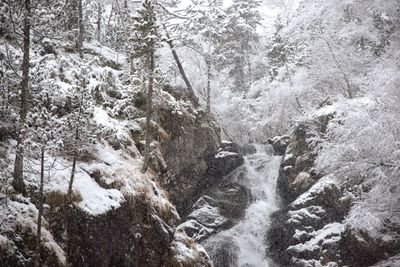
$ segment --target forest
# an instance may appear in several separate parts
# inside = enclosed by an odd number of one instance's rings
[[[400,265],[400,0],[23,0],[0,0],[0,267],[26,266],[151,267],[395,267]]]

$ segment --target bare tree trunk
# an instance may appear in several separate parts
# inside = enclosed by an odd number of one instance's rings
[[[348,98],[352,99],[353,97],[352,88],[350,82],[350,81],[347,75],[344,71],[334,52],[332,47],[329,42],[329,41],[324,39],[330,51],[331,55],[335,62],[339,70],[342,74],[346,84],[345,94],[346,93]]]
[[[83,34],[84,30],[83,21],[83,13],[82,0],[79,0],[78,5],[78,50],[80,58],[84,59],[83,58]]]
[[[206,110],[209,114],[211,111],[211,65],[209,61],[210,60],[205,61],[207,62],[207,97]]]
[[[290,86],[293,86],[293,83],[289,68],[287,64],[285,62],[285,67],[287,72],[290,84]]]
[[[163,27],[165,31],[167,39],[166,41],[169,46],[174,59],[177,65],[181,75],[187,87],[189,95],[189,97],[192,103],[195,108],[199,107],[199,101],[195,94],[192,86],[186,74],[182,64],[177,53],[172,40],[167,29],[165,25],[163,25]]]
[[[73,155],[72,169],[71,172],[70,179],[68,187],[67,196],[67,204],[70,204],[72,201],[72,189],[75,176],[77,159],[78,159],[78,141],[80,138],[80,134],[79,129],[80,131],[81,123],[82,109],[84,92],[83,92],[85,84],[85,80],[83,78],[81,88],[82,91],[81,95],[81,99],[79,104],[79,108],[77,122],[75,130],[74,142],[75,140]]]
[[[74,154],[73,158],[72,167],[70,178],[68,189],[67,196],[67,201],[69,205],[72,201],[72,190],[75,174],[76,170],[76,166],[77,158],[76,154]],[[73,152],[75,153],[77,152]]]
[[[154,55],[155,51],[154,45],[154,41],[152,40],[150,41],[149,64],[149,78],[147,96],[146,118],[146,122],[145,143],[146,141],[145,148],[145,157],[141,172],[144,173],[146,172],[148,167],[150,154],[150,145],[151,141],[150,138],[151,134],[150,132],[151,124],[152,102],[153,87],[154,79],[155,62]]]
[[[17,192],[24,194],[26,194],[25,184],[23,180],[23,161],[24,157],[23,138],[23,134],[22,130],[25,124],[28,111],[29,80],[29,73],[30,69],[29,65],[30,61],[30,56],[29,52],[30,46],[30,15],[31,7],[30,0],[25,0],[24,30],[23,57],[23,61],[22,66],[23,72],[21,85],[20,104],[20,126],[18,135],[17,140],[17,148],[14,169],[14,175],[12,185]]]
[[[41,234],[42,219],[43,213],[43,197],[44,177],[44,161],[45,147],[46,146],[42,145],[41,150],[41,162],[40,183],[39,190],[38,207],[38,211],[37,226],[36,247],[35,263],[35,267],[39,267],[41,266],[40,261],[40,254]]]
[[[101,11],[102,7],[100,2],[99,1],[97,8],[97,38],[99,42],[101,39]]]

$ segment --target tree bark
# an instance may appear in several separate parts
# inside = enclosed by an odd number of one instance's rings
[[[82,125],[81,126],[82,108],[83,102],[84,92],[83,92],[85,84],[85,79],[82,79],[81,90],[82,90],[80,103],[79,104],[79,108],[77,122],[75,130],[74,141],[75,142],[74,147],[73,156],[72,167],[69,184],[68,186],[67,197],[67,204],[70,204],[72,201],[72,189],[75,176],[76,169],[76,165],[78,158],[78,148],[79,144],[77,144],[79,139],[80,139],[80,133],[79,131]]]
[[[209,114],[211,111],[211,65],[207,59],[207,97],[206,110]]]
[[[146,141],[145,148],[145,157],[141,172],[144,173],[146,172],[148,167],[150,154],[150,142],[151,144],[150,136],[151,136],[150,132],[151,124],[152,102],[153,87],[154,79],[155,62],[154,55],[155,51],[154,44],[154,40],[150,41],[149,62],[149,78],[147,96],[146,118],[146,122],[145,143]]]
[[[198,98],[196,96],[192,86],[186,74],[182,64],[177,53],[172,40],[167,29],[165,25],[163,25],[164,30],[166,34],[167,39],[166,41],[169,46],[174,59],[178,67],[180,73],[185,83],[188,90],[190,100],[194,107],[196,108],[200,107]]]
[[[82,0],[79,0],[78,5],[78,50],[80,58],[83,59],[83,34],[84,30],[83,21],[83,13]]]
[[[39,267],[41,266],[40,261],[40,253],[41,233],[42,220],[43,212],[43,197],[44,177],[44,161],[45,147],[46,146],[42,145],[41,150],[41,162],[40,183],[39,190],[38,207],[38,211],[37,226],[36,245],[35,266],[35,267]]]
[[[13,178],[12,185],[16,191],[25,195],[26,191],[25,184],[23,178],[23,162],[24,158],[23,137],[23,129],[25,124],[28,111],[29,80],[30,62],[30,21],[31,5],[30,0],[25,0],[24,32],[23,55],[23,59],[22,68],[23,70],[21,86],[20,103],[20,120],[19,131],[17,137],[17,145],[15,162],[14,167],[14,173]]]
[[[101,14],[101,7],[102,7],[100,3],[98,3],[97,10],[97,38],[99,42],[101,39],[101,17],[102,19]]]

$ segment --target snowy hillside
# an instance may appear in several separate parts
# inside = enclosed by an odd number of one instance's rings
[[[400,237],[400,121],[400,4],[398,0],[378,1],[281,0],[191,0],[179,1],[157,0],[36,0],[0,1],[0,266],[165,266],[169,267],[232,266],[399,266]]]

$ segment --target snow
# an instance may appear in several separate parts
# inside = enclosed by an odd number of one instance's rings
[[[202,246],[193,242],[193,240],[188,237],[184,232],[179,231],[175,231],[174,238],[173,242],[171,244],[171,248],[174,252],[175,258],[179,263],[184,264],[181,266],[186,266],[185,264],[189,265],[193,262],[198,262],[198,258],[203,258],[207,259],[207,254]]]
[[[293,211],[289,211],[288,213],[290,217],[291,218],[287,221],[290,223],[291,222],[296,222],[301,221],[306,218],[309,219],[317,220],[317,221],[321,219],[320,215],[325,213],[324,209],[321,208],[323,207],[315,206],[309,206],[311,207],[304,208],[297,210]]]
[[[84,42],[84,47],[92,50],[99,54],[105,58],[118,64],[126,64],[126,56],[123,54],[121,54],[113,50],[108,47],[101,45],[97,43],[90,43]]]
[[[298,252],[311,251],[320,250],[326,245],[330,243],[334,243],[338,242],[341,238],[341,234],[344,230],[344,225],[337,222],[325,225],[322,229],[317,231],[307,234],[312,237],[312,239],[304,243],[297,244],[289,247],[288,246],[287,250],[292,250]],[[298,237],[299,233],[296,233]]]
[[[335,186],[337,185],[337,181],[335,180],[333,175],[327,175],[329,176],[325,176],[319,180],[307,191],[301,195],[294,201],[289,205],[293,207],[304,205],[303,204],[315,198],[319,193],[323,191],[325,187],[328,187],[333,185]]]
[[[1,234],[0,235],[0,247],[3,248],[7,245],[8,241],[9,242],[7,238]]]
[[[74,183],[74,188],[78,190],[83,200],[77,205],[83,210],[93,215],[97,215],[102,214],[112,209],[118,208],[124,200],[122,193],[116,189],[105,189],[101,187],[89,176],[85,174],[80,174],[82,175],[78,176]]]
[[[201,224],[207,227],[214,227],[214,228],[222,225],[227,222],[226,218],[220,215],[220,209],[216,207],[212,207],[208,205],[206,205],[202,207],[195,210],[187,216],[190,218],[194,219],[200,223]]]
[[[225,157],[238,155],[238,154],[234,152],[225,151],[222,151],[218,152],[215,156],[215,158],[223,158]]]

